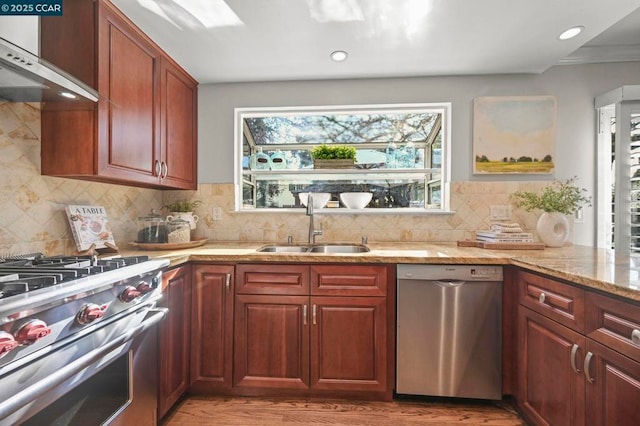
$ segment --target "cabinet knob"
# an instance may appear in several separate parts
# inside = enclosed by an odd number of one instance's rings
[[[631,334],[631,339],[634,344],[640,346],[640,330],[638,329],[634,329]]]
[[[545,303],[546,297],[545,293],[543,292],[541,292],[539,296],[538,301],[541,303]]]

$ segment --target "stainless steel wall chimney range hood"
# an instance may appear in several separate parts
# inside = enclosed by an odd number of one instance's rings
[[[89,101],[96,102],[99,94],[93,89],[53,65],[4,39],[0,37],[0,100],[4,100],[16,102],[34,102]]]

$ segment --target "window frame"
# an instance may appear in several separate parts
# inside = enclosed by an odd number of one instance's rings
[[[597,147],[598,171],[599,176],[597,186],[598,202],[596,226],[597,246],[603,248],[612,249],[617,253],[622,255],[639,254],[640,248],[632,249],[632,205],[631,194],[638,191],[632,187],[632,180],[631,123],[631,116],[640,114],[640,86],[624,86],[597,97],[595,103],[597,118]],[[611,121],[615,117],[615,145],[612,151]],[[612,153],[615,161],[612,169]],[[612,206],[612,196],[615,201]]]
[[[430,102],[426,103],[341,105],[298,106],[270,107],[239,107],[234,109],[234,212],[253,212],[269,213],[284,212],[288,213],[305,211],[299,208],[246,208],[243,204],[243,144],[244,118],[286,115],[317,115],[324,112],[328,115],[334,114],[393,113],[438,111],[441,115],[441,134],[440,199],[440,208],[414,207],[390,208],[371,208],[355,211],[351,211],[347,209],[322,209],[323,214],[358,214],[362,213],[371,214],[435,214],[450,213],[451,151],[451,138],[452,104],[448,102]],[[407,169],[405,171],[418,173],[430,171],[425,162],[425,168]],[[305,176],[304,171],[283,171],[284,175],[289,173]],[[425,178],[425,192],[433,182]],[[355,176],[359,173],[344,171],[340,173]],[[382,174],[381,169],[365,173]],[[306,176],[314,176],[311,172]],[[360,176],[365,174],[359,171]]]

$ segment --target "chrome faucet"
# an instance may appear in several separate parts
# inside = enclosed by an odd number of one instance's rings
[[[308,237],[308,244],[315,244],[315,236],[323,234],[322,225],[320,223],[320,229],[316,230],[314,226],[314,214],[313,199],[312,193],[308,194],[307,202],[306,215],[310,217]]]

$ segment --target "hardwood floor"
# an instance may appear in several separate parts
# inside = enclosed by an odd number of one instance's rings
[[[189,397],[181,402],[167,417],[163,426],[201,426],[210,425],[233,426],[240,425],[263,426],[343,425],[356,426],[364,425],[383,426],[450,425],[456,423],[467,425],[495,425],[506,426],[526,424],[508,404],[496,404],[489,402],[452,402],[414,401],[370,402],[336,400],[224,397]]]

